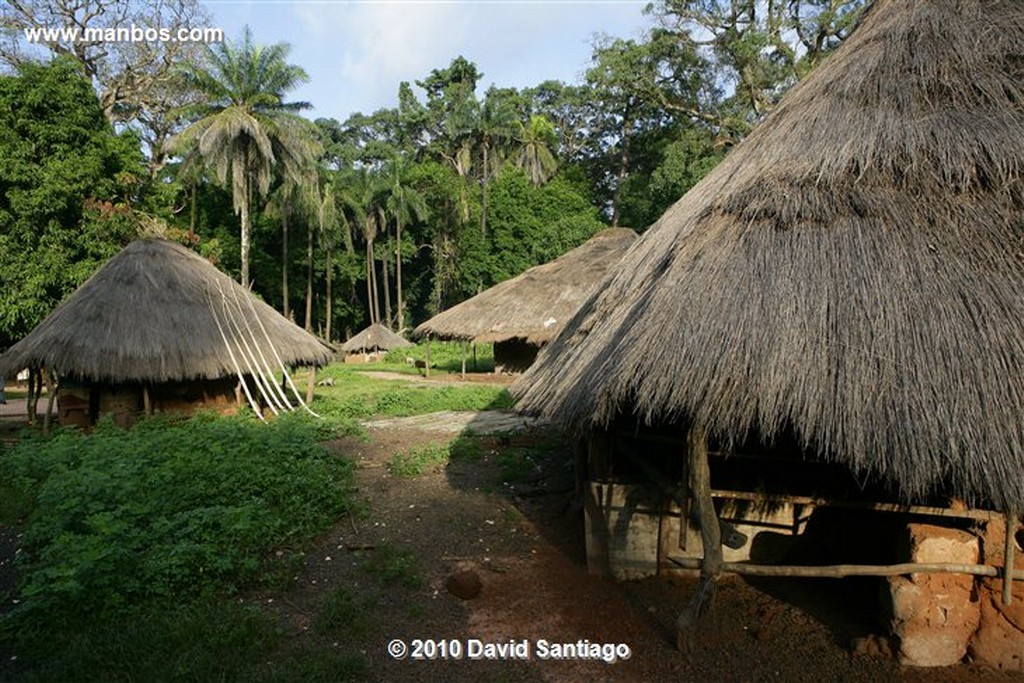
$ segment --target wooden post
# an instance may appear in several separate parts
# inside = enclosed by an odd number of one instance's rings
[[[715,584],[723,569],[723,555],[721,541],[721,531],[711,495],[710,475],[706,431],[699,427],[692,427],[687,435],[686,454],[686,469],[689,474],[690,500],[700,527],[703,549],[700,573],[700,581],[696,592],[685,609],[680,614],[676,621],[677,647],[682,651],[688,650],[690,632],[709,602],[713,600]]]
[[[463,341],[462,348],[461,378],[465,381],[466,373],[467,347],[468,343]]]
[[[1017,516],[1009,513],[1005,514],[1005,543],[1003,580],[1002,601],[1004,605],[1009,606],[1012,601],[1012,581],[1014,572],[1015,534],[1017,522]]]
[[[425,367],[425,377],[430,377],[430,339],[428,335],[426,342]]]
[[[153,408],[149,391],[149,386],[147,382],[143,382],[142,387],[143,408],[146,416],[153,416]],[[204,396],[205,398],[205,391]]]
[[[472,346],[473,354],[473,369],[475,373],[479,371],[478,365],[477,352],[477,344],[474,342]]]
[[[306,396],[305,400],[307,404],[311,404],[314,396],[315,384],[315,378],[316,370],[315,366],[310,366],[307,383]]]
[[[50,371],[45,371],[44,377],[46,381],[48,394],[47,408],[43,424],[43,431],[44,435],[48,435],[50,426],[52,419],[53,408],[56,396],[56,383]]]

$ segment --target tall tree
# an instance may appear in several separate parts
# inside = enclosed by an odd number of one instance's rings
[[[783,93],[800,78],[813,68],[849,34],[867,0],[795,0],[768,2],[761,0],[658,0],[647,8],[665,30],[664,34],[679,52],[694,52],[710,63],[714,74],[707,82],[715,84],[725,96],[716,115],[731,132],[742,136],[758,120],[771,111]]]
[[[89,82],[81,76],[74,63],[61,57],[47,65],[25,64],[13,75],[0,75],[0,349],[28,333],[64,298],[138,233],[133,208],[136,203],[139,177],[145,174],[137,137],[130,132],[117,134],[104,116]]]
[[[126,124],[137,131],[150,152],[149,167],[151,178],[156,176],[166,161],[164,144],[178,127],[176,109],[196,100],[197,93],[185,86],[176,73],[176,65],[198,59],[203,49],[203,41],[216,42],[222,38],[217,29],[203,29],[212,22],[198,0],[9,0],[0,11],[0,62],[14,67],[35,60],[43,47],[52,55],[68,57],[77,63],[81,71],[96,87],[104,114],[110,122]],[[157,26],[176,38],[178,29],[194,29],[194,40],[104,40],[86,39],[86,30],[106,32],[154,30]],[[37,38],[29,43],[28,33],[37,32]]]
[[[385,177],[388,187],[386,206],[388,213],[395,222],[396,230],[396,247],[395,251],[396,263],[397,329],[400,335],[405,328],[402,270],[403,255],[402,250],[402,227],[414,220],[422,220],[429,216],[425,198],[407,182],[407,166],[403,157],[397,155],[386,168]]]
[[[274,169],[296,178],[317,159],[321,151],[312,124],[294,113],[310,107],[306,102],[285,102],[285,94],[308,79],[304,70],[287,62],[290,47],[285,43],[262,47],[253,43],[250,30],[246,28],[240,42],[226,42],[208,49],[202,62],[185,64],[183,74],[188,83],[207,97],[204,101],[186,108],[184,114],[195,121],[171,140],[171,147],[192,161],[200,161],[214,168],[219,182],[230,187],[235,211],[241,218],[241,283],[249,287],[249,261],[251,222],[251,199],[254,194],[267,195]]]

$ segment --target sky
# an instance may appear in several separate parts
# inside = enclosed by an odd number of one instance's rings
[[[551,78],[577,84],[588,66],[594,35],[603,34],[624,38],[637,38],[651,20],[642,13],[648,0],[231,0],[204,0],[203,4],[213,16],[213,25],[222,28],[230,39],[238,38],[246,24],[252,28],[254,41],[259,44],[288,43],[292,48],[289,61],[305,69],[311,81],[295,90],[290,100],[311,102],[310,118],[329,117],[343,121],[354,112],[371,113],[379,108],[396,106],[399,82],[421,80],[433,70],[446,67],[460,54],[474,63],[483,74],[478,87],[478,96],[490,86],[525,88]]]

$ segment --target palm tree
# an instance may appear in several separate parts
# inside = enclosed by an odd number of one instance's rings
[[[320,152],[311,124],[294,113],[311,106],[304,102],[285,103],[284,95],[309,79],[304,70],[286,62],[291,47],[283,43],[267,46],[253,45],[251,31],[247,26],[239,43],[225,41],[207,49],[205,63],[188,63],[183,66],[182,73],[188,84],[204,95],[203,101],[184,108],[182,113],[194,122],[169,142],[170,150],[186,154],[188,163],[202,162],[216,170],[217,181],[231,189],[234,210],[241,218],[241,283],[249,286],[250,204],[254,191],[264,197],[269,189],[273,171],[278,168],[285,175],[296,177],[318,157]]]
[[[520,146],[515,160],[516,166],[524,171],[534,186],[538,187],[549,180],[557,168],[557,161],[551,150],[552,146],[557,143],[555,128],[543,115],[532,115],[527,125],[520,124],[520,132],[518,139]]]
[[[488,203],[488,188],[491,180],[500,169],[504,161],[504,151],[509,141],[513,139],[515,128],[515,112],[506,92],[492,87],[481,104],[476,122],[477,147],[481,156],[481,184],[482,188],[481,227],[482,236],[486,237],[487,231]]]
[[[387,211],[395,221],[396,229],[396,279],[397,301],[397,329],[400,335],[404,328],[404,311],[402,273],[402,252],[401,233],[403,225],[415,220],[423,220],[429,215],[424,197],[416,190],[407,184],[406,179],[408,171],[403,157],[397,155],[386,168],[386,177],[389,189],[386,205]]]

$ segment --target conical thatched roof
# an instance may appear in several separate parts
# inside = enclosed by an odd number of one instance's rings
[[[202,257],[180,245],[163,240],[150,239],[133,242],[102,266],[94,275],[64,301],[27,336],[0,357],[0,376],[31,366],[47,366],[63,376],[114,382],[137,381],[157,382],[236,375],[232,353],[244,370],[243,354],[262,351],[271,367],[277,367],[274,349],[286,365],[321,365],[330,361],[330,349],[252,295]]]
[[[773,115],[658,221],[616,267],[516,387],[522,410],[547,414],[580,430],[630,412],[651,423],[690,420],[728,443],[754,434],[769,437],[791,429],[811,452],[892,484],[907,498],[922,496],[942,485],[961,497],[1019,510],[1024,502],[1024,63],[1024,3],[939,0],[879,0],[836,53],[788,94]]]
[[[353,336],[341,346],[341,350],[346,353],[363,352],[377,350],[389,350],[411,346],[413,344],[381,324],[377,323],[369,326]]]
[[[638,237],[634,231],[623,228],[608,228],[597,233],[588,241],[551,262],[531,268],[517,276],[500,283],[422,323],[413,332],[416,337],[427,335],[443,339],[471,340],[475,342],[492,342],[520,338],[537,345],[550,341],[573,315],[595,286]]]

